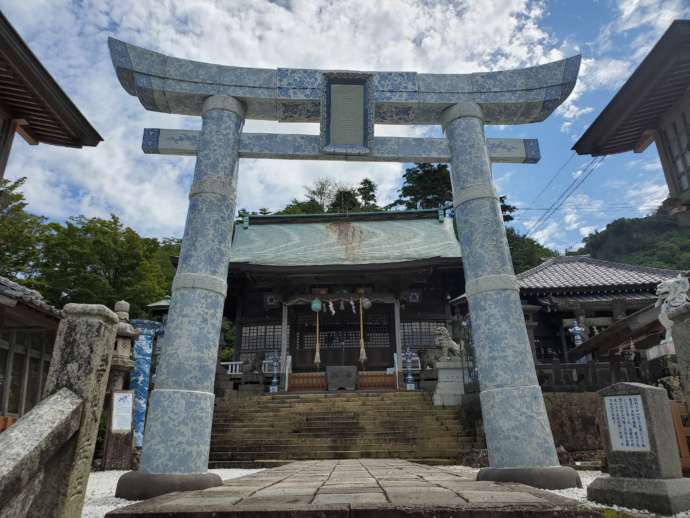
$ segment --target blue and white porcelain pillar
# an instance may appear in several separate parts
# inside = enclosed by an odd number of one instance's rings
[[[172,491],[199,489],[222,484],[218,475],[208,473],[208,465],[214,401],[214,383],[222,316],[227,288],[227,275],[235,209],[239,142],[244,119],[244,105],[234,97],[212,96],[205,100],[202,112],[202,129],[194,176],[189,196],[189,206],[178,266],[172,289],[172,298],[146,425],[142,455],[139,471],[126,474],[118,482],[118,492],[128,499],[145,498]]]
[[[477,103],[467,102],[454,105],[444,111],[441,120],[449,145],[451,157],[451,179],[456,219],[461,250],[480,386],[480,398],[490,466],[480,471],[478,479],[522,482],[534,486],[548,488],[572,487],[579,484],[579,478],[574,469],[560,467],[541,391],[537,379],[498,198],[494,187],[484,133],[482,109]]]

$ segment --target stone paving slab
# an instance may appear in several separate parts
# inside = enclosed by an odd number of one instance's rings
[[[392,518],[402,516],[406,518],[440,518],[463,517],[481,518],[494,516],[599,517],[600,512],[575,501],[519,484],[474,481],[472,472],[465,470],[451,470],[394,459],[363,459],[296,462],[229,481],[222,486],[200,491],[173,493],[109,512],[105,518],[365,518]]]

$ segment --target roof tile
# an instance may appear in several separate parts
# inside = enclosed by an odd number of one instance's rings
[[[674,277],[683,272],[675,270],[653,268],[594,259],[588,256],[565,256],[552,258],[538,266],[522,273],[517,276],[521,289],[534,290],[556,290],[580,288],[629,287],[655,285],[663,281]]]

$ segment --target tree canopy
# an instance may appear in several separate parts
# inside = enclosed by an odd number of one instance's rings
[[[0,275],[16,281],[21,278],[26,279],[33,278],[36,274],[36,270],[41,251],[39,245],[44,233],[44,218],[31,214],[25,210],[27,204],[23,195],[19,190],[25,182],[25,177],[12,182],[0,179]]]
[[[333,213],[371,211],[383,210],[377,204],[376,197],[377,185],[369,178],[363,179],[358,186],[337,183],[326,177],[316,179],[313,184],[305,186],[305,199],[299,200],[295,198],[284,208],[274,213],[279,215]]]
[[[401,206],[408,210],[419,209],[429,209],[447,206],[452,203],[452,188],[450,178],[450,172],[447,164],[416,163],[414,168],[407,168],[403,176],[403,184],[400,190],[398,199],[385,208],[389,209]],[[518,210],[514,206],[507,204],[505,195],[499,197],[504,221],[513,221],[512,213]]]
[[[0,186],[0,275],[37,289],[43,294],[47,302],[59,307],[69,302],[107,304],[110,308],[119,299],[130,301],[132,316],[145,316],[145,306],[168,294],[175,270],[170,260],[171,255],[179,255],[179,239],[144,238],[132,229],[123,225],[114,214],[109,219],[74,217],[63,223],[46,222],[44,218],[32,215],[25,211],[26,202],[19,188],[24,183],[23,179],[13,182],[4,181]]]
[[[674,219],[662,215],[654,215],[642,218],[622,218],[609,223],[604,230],[595,232],[584,238],[584,246],[576,252],[590,255],[595,258],[652,267],[685,270],[690,270],[690,231],[686,228],[680,227]]]

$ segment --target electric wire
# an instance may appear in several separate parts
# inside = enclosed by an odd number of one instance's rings
[[[541,215],[528,231],[526,235],[529,236],[537,230],[558,210],[562,207],[567,199],[574,194],[577,190],[598,167],[603,162],[606,157],[603,156],[599,157],[593,157],[582,170],[581,174],[574,178],[556,199],[545,213]]]
[[[536,202],[551,185],[564,169],[576,155],[574,151],[570,156],[561,166],[537,195],[531,202],[529,205],[534,205]]]

